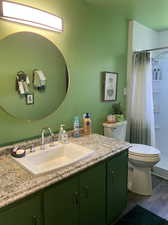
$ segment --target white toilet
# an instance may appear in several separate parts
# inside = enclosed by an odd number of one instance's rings
[[[129,148],[129,161],[128,182],[128,189],[132,191],[133,192],[144,195],[152,195],[152,188],[151,173],[151,169],[156,163],[160,161],[160,151],[156,149],[151,146],[139,144],[132,144],[132,147]],[[104,135],[110,137],[116,138],[116,139],[124,141],[126,137],[126,131],[127,121],[123,121],[123,122],[112,123],[112,124],[107,123],[103,123],[104,131]]]

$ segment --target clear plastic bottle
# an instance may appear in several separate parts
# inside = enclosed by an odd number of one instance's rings
[[[64,125],[65,124],[61,124],[60,126],[60,130],[58,136],[58,141],[60,141],[61,142],[63,138],[64,132],[64,127],[63,129]]]
[[[58,140],[60,143],[67,144],[68,142],[68,135],[66,131],[64,129],[64,124],[61,124],[60,126],[60,130],[58,136]]]
[[[63,133],[62,142],[64,144],[68,144],[68,135],[66,131],[64,129]]]
[[[73,128],[73,136],[76,137],[80,137],[80,124],[79,117],[77,116],[74,117]]]

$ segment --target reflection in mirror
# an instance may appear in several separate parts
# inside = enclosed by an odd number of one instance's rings
[[[11,35],[0,41],[0,71],[1,83],[0,81],[1,94],[0,98],[1,106],[6,111],[13,116],[19,119],[28,120],[36,120],[41,119],[49,115],[57,109],[63,101],[66,95],[67,90],[68,86],[68,76],[67,69],[64,57],[59,50],[52,42],[40,35],[34,33],[28,32],[20,32]],[[14,85],[18,71],[24,71],[29,77],[30,81],[30,85],[29,87],[30,91],[33,95],[33,104],[25,104],[25,98],[19,96],[15,86]],[[45,75],[47,82],[47,88],[42,92],[36,91],[33,87],[33,71],[36,69],[42,71]]]

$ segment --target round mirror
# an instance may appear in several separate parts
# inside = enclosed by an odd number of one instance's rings
[[[68,85],[68,77],[66,63],[64,58],[60,51],[51,41],[40,35],[29,32],[20,32],[11,35],[0,41],[0,75],[1,79],[0,84],[1,94],[0,99],[1,105],[4,109],[6,111],[13,116],[19,119],[28,120],[38,120],[47,116],[56,110],[60,105],[66,96]],[[18,84],[17,75],[20,71],[24,72],[29,81],[27,84],[28,91],[26,94],[20,93],[20,89],[18,89]],[[44,88],[42,89],[37,88],[34,84],[35,80],[37,82],[43,82]],[[42,75],[39,76],[33,72],[38,70]]]

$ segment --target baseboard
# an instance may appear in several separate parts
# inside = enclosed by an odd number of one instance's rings
[[[152,174],[154,175],[162,178],[168,180],[168,170],[155,166],[152,170]]]

